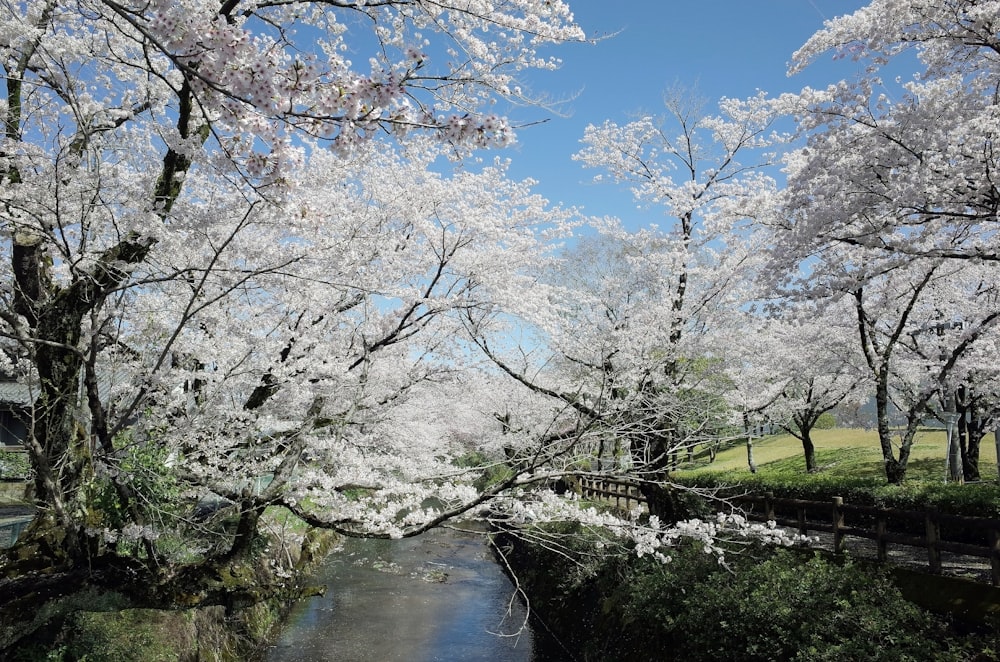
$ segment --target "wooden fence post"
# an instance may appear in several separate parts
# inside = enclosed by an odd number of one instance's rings
[[[843,501],[842,497],[837,496],[832,498],[832,507],[833,541],[834,553],[838,555],[843,554],[845,546],[845,537],[843,534],[843,529],[845,524],[843,510],[842,512]]]
[[[773,501],[774,497],[773,492],[765,492],[764,511],[766,521],[774,521],[776,520]]]
[[[887,544],[886,537],[888,529],[887,517],[884,515],[879,515],[877,519],[876,526],[877,557],[879,562],[885,562],[887,559]]]
[[[798,532],[801,536],[806,536],[808,533],[807,519],[806,515],[807,515],[805,506],[797,506]]]
[[[990,558],[991,564],[991,577],[993,586],[1000,586],[1000,533],[995,527],[990,530],[990,536],[991,554]]]
[[[929,571],[933,574],[940,574],[942,569],[941,564],[941,554],[938,544],[940,540],[940,525],[937,510],[936,508],[929,508],[926,513],[925,518],[926,540],[929,567]]]

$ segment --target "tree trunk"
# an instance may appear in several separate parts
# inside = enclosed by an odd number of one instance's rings
[[[87,432],[79,425],[79,381],[83,362],[78,350],[83,314],[78,303],[61,295],[39,312],[37,333],[43,342],[38,344],[35,358],[39,379],[39,393],[32,407],[28,446],[36,472],[35,487],[35,502],[42,508],[50,508],[55,516],[57,525],[63,528],[66,554],[71,559],[81,559],[86,557],[82,525],[75,512],[86,512],[86,505],[78,501],[84,498],[82,488],[87,476],[92,475],[93,467]]]
[[[985,430],[981,429],[975,429],[969,438],[967,449],[963,449],[962,458],[962,464],[965,481],[970,482],[978,482],[981,478],[979,467],[979,461],[981,442],[985,435]]]
[[[817,473],[815,446],[811,439],[811,432],[809,428],[802,429],[800,438],[803,448],[807,473]]]
[[[239,516],[232,545],[228,551],[220,557],[220,563],[226,563],[249,556],[252,550],[252,546],[258,535],[258,523],[265,508],[252,501],[240,502]]]
[[[895,485],[901,484],[905,479],[907,471],[908,460],[914,436],[920,419],[916,412],[912,410],[908,413],[907,422],[907,427],[901,438],[898,459],[892,447],[892,434],[889,421],[888,369],[886,365],[879,373],[876,389],[876,399],[877,421],[879,440],[887,483]]]
[[[897,485],[900,484],[904,481],[906,474],[906,465],[901,463],[897,460],[896,459],[884,459],[884,467],[886,478],[889,484]]]
[[[887,481],[891,484],[900,484],[905,477],[906,469],[905,464],[901,464],[895,456],[892,446],[892,436],[889,421],[888,370],[879,370],[879,378],[876,385],[876,403],[877,427],[884,468]]]
[[[908,461],[913,442],[917,428],[922,418],[915,412],[911,411],[908,416],[907,428],[903,433],[900,440],[900,445],[898,459],[892,461],[886,460],[885,467],[887,480],[890,484],[897,485],[902,483],[905,479],[907,471]]]
[[[14,275],[22,306],[32,311],[34,337],[34,362],[37,370],[38,394],[32,406],[30,425],[26,442],[35,472],[35,501],[42,510],[50,510],[63,531],[64,549],[67,561],[86,562],[92,551],[85,532],[84,523],[89,512],[85,484],[93,475],[94,466],[90,441],[90,430],[84,429],[81,413],[89,406],[80,387],[84,364],[83,350],[80,345],[86,316],[101,306],[108,292],[122,282],[126,275],[120,265],[140,262],[148,252],[149,244],[128,238],[105,252],[87,275],[79,277],[65,287],[58,287],[39,274],[46,272],[47,257],[40,251],[33,254],[34,266],[23,254],[21,262],[14,265]],[[47,284],[45,288],[34,289],[26,284],[39,278]]]
[[[979,468],[980,450],[982,440],[987,433],[986,422],[980,414],[981,410],[973,394],[963,408],[967,411],[968,420],[966,424],[968,429],[967,440],[961,447],[962,468],[965,481],[978,482],[981,478]],[[963,411],[963,420],[966,415]]]
[[[1000,426],[997,426],[994,430],[994,441],[996,457],[996,461],[998,472],[998,481],[1000,481]]]
[[[750,424],[748,413],[744,410],[743,415],[744,430],[746,435],[747,460],[749,470],[754,475],[757,471],[757,467],[755,463],[753,448],[753,430]]]
[[[638,490],[645,497],[650,515],[659,518],[660,522],[666,524],[673,524],[684,518],[675,495],[673,488],[651,483],[641,483]]]

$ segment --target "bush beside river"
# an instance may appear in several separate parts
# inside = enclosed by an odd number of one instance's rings
[[[607,553],[608,544],[597,535],[572,526],[545,532],[558,534],[559,546],[533,544],[508,533],[499,534],[499,543],[529,600],[534,617],[577,660],[591,662],[607,660],[760,661],[912,660],[961,661],[998,659],[998,637],[986,628],[967,627],[928,612],[905,599],[888,573],[859,562],[837,562],[806,550],[743,548],[727,555],[723,564],[699,545],[689,544],[671,551],[672,562],[665,564],[650,558]]]

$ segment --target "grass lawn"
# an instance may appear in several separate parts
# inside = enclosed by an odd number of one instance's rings
[[[844,479],[846,483],[861,480],[884,480],[881,453],[876,430],[837,428],[813,431],[819,473],[829,480]],[[754,442],[754,455],[759,477],[775,474],[786,475],[797,472],[805,473],[805,464],[801,442],[787,433],[760,438]],[[917,433],[908,464],[907,482],[944,482],[945,470],[946,434],[944,430],[922,429]],[[746,444],[738,444],[718,453],[714,463],[709,464],[707,455],[683,466],[678,474],[691,476],[709,473],[724,473],[734,478],[743,473],[749,476]],[[988,435],[981,444],[980,469],[982,482],[997,482],[996,452],[993,435]]]

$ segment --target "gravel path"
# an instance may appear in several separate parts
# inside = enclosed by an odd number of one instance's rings
[[[989,560],[981,557],[962,555],[942,551],[941,555],[942,575],[964,578],[987,584],[992,582],[991,566]],[[887,547],[887,563],[925,573],[929,572],[928,554],[926,548],[890,543]],[[877,544],[874,540],[848,535],[844,540],[846,553],[855,558],[871,560],[877,560],[878,556]],[[833,551],[833,534],[818,532],[810,532],[809,536],[815,539],[812,547],[829,551]]]

